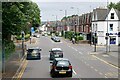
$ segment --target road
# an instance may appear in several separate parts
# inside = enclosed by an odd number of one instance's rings
[[[40,38],[36,38],[36,43],[34,44],[29,44],[29,47],[37,46],[41,48],[42,48],[41,54],[42,58],[41,60],[31,60],[27,61],[27,65],[24,67],[26,67],[23,74],[22,73],[22,78],[51,78],[50,73],[49,75],[50,69],[49,52],[50,49],[54,47],[59,47],[63,50],[64,54],[64,57],[69,59],[71,62],[73,66],[73,77],[71,78],[118,78],[118,69],[114,67],[113,66],[108,64],[103,61],[99,60],[95,57],[92,55],[90,55],[90,52],[92,52],[94,48],[92,47],[88,44],[81,44],[77,45],[73,44],[62,38],[61,37],[61,42],[57,42],[57,43],[51,40],[50,37],[46,36],[40,36]]]

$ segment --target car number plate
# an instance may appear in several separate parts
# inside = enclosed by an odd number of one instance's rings
[[[60,71],[59,74],[66,74],[66,71]]]

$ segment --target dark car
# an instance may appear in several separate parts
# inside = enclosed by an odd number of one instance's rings
[[[37,59],[41,59],[41,52],[40,54],[41,49],[37,48],[29,48],[27,51],[27,55],[26,59],[28,60]]]
[[[64,58],[55,58],[53,62],[52,63],[50,72],[51,76],[52,77],[56,77],[58,75],[65,75],[69,77],[72,77],[72,71],[73,73],[72,68],[72,66],[69,60]]]
[[[63,58],[63,50],[62,52],[61,48],[53,48],[49,51],[50,53],[50,60],[54,60],[54,58]]]

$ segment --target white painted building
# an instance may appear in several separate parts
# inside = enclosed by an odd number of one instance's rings
[[[104,9],[98,8],[93,10],[92,21],[92,31],[93,35],[95,33],[97,33],[97,45],[106,45],[107,42],[106,41],[105,36],[106,38],[106,33],[109,33],[108,42],[108,46],[109,44],[112,45],[113,44],[118,45],[118,29],[120,26],[120,12],[117,10],[112,8],[111,10],[107,9]]]

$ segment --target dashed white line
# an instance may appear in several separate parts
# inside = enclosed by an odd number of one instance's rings
[[[79,50],[75,49],[73,50],[77,51]]]
[[[82,54],[84,53],[80,52],[78,53]]]
[[[100,72],[99,73],[100,75],[104,75]]]
[[[93,68],[92,65],[91,68]]]
[[[95,69],[93,69],[97,72],[99,70]]]
[[[105,78],[108,78],[106,75]]]
[[[76,75],[77,74],[73,68],[73,73]]]

